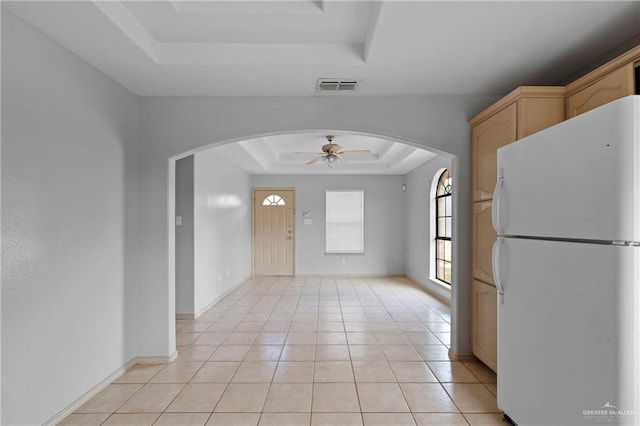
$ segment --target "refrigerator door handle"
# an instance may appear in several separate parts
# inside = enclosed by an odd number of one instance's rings
[[[504,242],[504,238],[498,237],[493,246],[492,251],[492,259],[493,275],[497,290],[500,305],[504,305],[504,289],[503,284],[501,280],[500,273],[500,263],[501,249]]]
[[[503,177],[499,175],[494,189],[494,193],[492,205],[492,223],[493,227],[498,234],[503,234],[503,230],[500,225],[500,201],[502,194],[504,179]]]

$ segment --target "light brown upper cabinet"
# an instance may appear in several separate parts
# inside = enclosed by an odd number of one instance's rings
[[[639,65],[640,55],[640,45],[617,57],[575,81],[567,85],[566,117],[568,119],[610,102],[616,99],[637,93],[635,68]]]
[[[606,75],[601,79],[567,97],[567,118],[571,118],[575,116],[610,102],[614,100],[634,93],[634,65],[630,63],[613,71]]]
[[[472,128],[471,146],[472,152],[472,179],[473,201],[482,201],[492,199],[493,191],[496,181],[496,152],[498,148],[564,120],[564,101],[565,91],[564,87],[519,87],[469,121]]]

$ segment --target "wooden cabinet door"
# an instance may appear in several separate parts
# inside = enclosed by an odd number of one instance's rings
[[[472,286],[472,341],[473,353],[488,366],[495,371],[497,371],[497,292],[495,287],[473,279]]]
[[[567,100],[567,118],[571,118],[575,116],[622,97],[634,94],[634,72],[633,63],[630,63],[611,72],[601,79],[581,90],[569,96]]]
[[[473,251],[472,255],[473,263],[473,277],[494,285],[492,266],[492,251],[493,245],[497,238],[497,234],[493,228],[491,216],[492,210],[492,201],[473,202],[472,243]]]
[[[516,122],[517,108],[515,102],[472,128],[472,173],[473,201],[479,201],[492,199],[496,181],[497,149],[516,140],[517,123]]]

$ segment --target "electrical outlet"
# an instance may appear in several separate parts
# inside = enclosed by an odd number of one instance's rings
[[[218,276],[218,282],[222,282],[222,276],[220,273]]]
[[[344,258],[342,258],[341,261],[344,266],[346,263],[346,259]]]

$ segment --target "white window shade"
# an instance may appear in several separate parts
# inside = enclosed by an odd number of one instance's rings
[[[326,194],[326,253],[364,253],[364,192],[361,190],[328,190]]]

